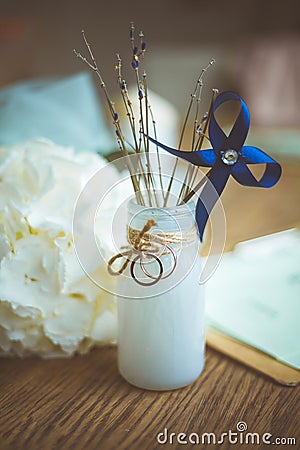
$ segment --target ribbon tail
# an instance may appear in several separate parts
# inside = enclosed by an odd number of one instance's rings
[[[230,175],[230,169],[225,170],[224,166],[216,164],[211,170],[206,183],[198,199],[196,210],[196,220],[198,227],[200,240],[202,241],[205,227],[210,214],[216,203],[219,199],[222,192]]]
[[[165,150],[171,154],[177,157],[185,160],[197,166],[209,167],[213,166],[216,160],[216,156],[213,150],[209,149],[194,151],[178,150],[167,146],[154,139],[149,136],[145,135],[149,140],[151,142]]]

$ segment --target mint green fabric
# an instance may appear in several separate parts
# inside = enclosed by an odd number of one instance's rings
[[[26,81],[0,90],[0,145],[8,145],[20,143],[39,137],[47,138],[60,145],[71,146],[78,150],[87,150],[96,151],[105,154],[116,149],[116,143],[113,135],[106,124],[99,100],[98,94],[89,73],[83,72],[70,77],[59,79],[38,80]]]
[[[224,255],[218,268],[206,285],[206,317],[208,325],[230,336],[262,351],[295,368],[300,369],[300,329],[299,325],[300,303],[300,267],[299,263],[300,247],[300,234],[298,230],[292,229],[251,240],[238,244],[233,252]]]

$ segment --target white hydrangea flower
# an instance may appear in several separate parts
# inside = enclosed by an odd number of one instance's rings
[[[21,356],[34,353],[46,357],[70,356],[76,352],[85,352],[95,344],[115,343],[117,326],[115,298],[94,284],[84,273],[76,257],[72,237],[72,220],[75,203],[80,191],[91,175],[106,164],[102,158],[89,152],[76,153],[71,149],[59,147],[47,140],[36,140],[25,145],[6,148],[0,148],[0,353]],[[98,267],[102,277],[107,276],[106,267]],[[112,180],[118,178],[117,172],[112,169]]]

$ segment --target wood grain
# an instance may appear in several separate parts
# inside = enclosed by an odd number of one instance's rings
[[[106,450],[123,449],[152,450],[158,448],[209,448],[213,445],[186,445],[174,444],[162,445],[157,443],[156,436],[166,428],[172,433],[194,433],[214,432],[220,437],[221,433],[236,429],[236,425],[240,420],[247,423],[249,432],[271,433],[274,437],[296,437],[299,446],[300,400],[298,388],[284,387],[208,348],[204,372],[195,383],[183,389],[169,392],[154,392],[141,390],[126,383],[117,372],[116,348],[104,347],[93,350],[90,354],[66,360],[42,360],[37,358],[19,359],[0,358],[0,449],[9,450]],[[300,225],[299,201],[300,185],[300,163],[291,161],[284,164],[284,174],[279,184],[272,190],[244,189],[231,181],[223,196],[223,203],[229,218],[227,248],[231,248],[236,242],[265,233]],[[221,449],[243,448],[243,445],[230,445],[226,439]],[[267,448],[264,443],[254,448]]]
[[[299,439],[299,389],[282,387],[208,348],[205,370],[195,383],[183,389],[169,392],[154,392],[141,390],[126,383],[117,372],[116,349],[105,347],[93,351],[85,356],[78,356],[70,360],[10,359],[2,359],[0,379],[1,393],[1,404],[0,427],[2,438],[7,444],[7,448],[27,450],[42,449],[105,449],[155,449],[163,446],[156,442],[156,435],[167,427],[170,432],[198,433],[211,432],[219,434],[235,428],[238,421],[245,421],[250,432],[264,433],[269,432],[275,437],[295,437]],[[179,444],[172,444],[172,448],[181,448]],[[223,444],[222,449],[230,448],[229,444]]]

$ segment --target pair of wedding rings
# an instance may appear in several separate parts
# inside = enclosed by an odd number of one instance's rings
[[[173,261],[171,268],[168,273],[164,274],[165,270],[160,256],[153,252],[146,249],[142,250],[134,248],[132,249],[114,256],[108,263],[108,270],[111,275],[120,275],[127,266],[130,261],[131,261],[130,267],[130,273],[135,282],[142,286],[150,286],[154,285],[160,281],[169,277],[174,271],[176,267],[177,263],[177,257],[175,252],[171,245],[156,240],[156,244],[157,243],[167,249],[161,254],[164,255],[168,254],[172,255]],[[126,258],[126,260],[122,267],[119,271],[112,270],[112,265],[116,259],[120,258],[122,257]],[[156,262],[158,267],[158,274],[154,275],[147,270],[146,265],[147,263],[151,262],[151,260]],[[147,282],[143,281],[137,277],[135,269],[138,262],[141,270],[151,281]],[[137,255],[131,260],[131,258],[135,254]]]
[[[131,263],[130,268],[130,273],[133,279],[139,284],[143,286],[150,286],[154,285],[161,280],[168,278],[174,271],[176,267],[177,263],[177,258],[176,254],[174,250],[170,245],[166,244],[161,244],[168,250],[163,253],[166,254],[171,254],[173,258],[173,263],[171,268],[168,273],[164,274],[164,267],[160,257],[154,253],[147,251],[134,250],[138,253]],[[151,260],[151,259],[157,262],[159,271],[157,275],[153,275],[146,269],[145,264],[145,260]],[[135,267],[139,260],[139,265],[142,271],[146,276],[153,281],[147,282],[141,281],[136,275],[135,271]]]

